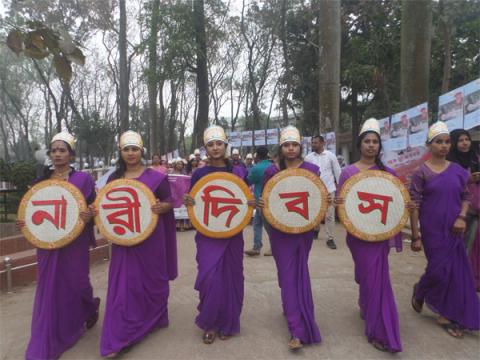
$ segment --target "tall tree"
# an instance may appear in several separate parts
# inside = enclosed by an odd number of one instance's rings
[[[401,89],[400,93],[401,103],[405,109],[419,104],[428,100],[431,45],[432,17],[432,0],[418,0],[414,1],[402,0],[401,46],[401,60],[400,79]]]
[[[319,126],[321,131],[330,130],[338,131],[339,119],[340,91],[340,63],[341,41],[340,1],[323,0],[319,0],[319,104]]]
[[[194,0],[193,5],[193,19],[195,32],[196,50],[196,67],[198,99],[198,108],[196,120],[195,120],[192,145],[192,149],[202,145],[203,139],[203,131],[208,125],[209,99],[208,71],[207,64],[207,39],[205,25],[205,21],[204,0]]]
[[[127,63],[127,28],[126,30],[127,23],[126,4],[126,0],[119,0],[119,10],[120,14],[119,25],[119,41],[118,45],[119,55],[119,89],[120,93],[119,100],[120,101],[119,108],[120,112],[119,113],[120,128],[122,132],[128,130],[129,126],[129,73]]]
[[[149,61],[148,74],[148,86],[149,108],[149,115],[151,127],[150,130],[150,143],[149,147],[152,154],[155,154],[159,149],[158,139],[159,135],[157,109],[157,88],[158,84],[157,77],[157,52],[158,30],[158,21],[160,0],[153,0],[151,5],[150,32],[150,37],[148,43],[149,52],[148,57]]]

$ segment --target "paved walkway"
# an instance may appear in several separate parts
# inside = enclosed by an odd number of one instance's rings
[[[379,352],[370,345],[363,334],[363,323],[360,318],[357,306],[358,288],[353,279],[353,265],[349,251],[345,243],[345,232],[338,224],[336,228],[338,250],[327,249],[324,238],[314,242],[310,257],[310,269],[316,314],[323,340],[321,345],[309,346],[294,355],[287,350],[288,333],[287,326],[281,312],[280,297],[273,257],[245,258],[245,298],[241,321],[241,334],[227,341],[216,340],[214,344],[207,346],[201,342],[202,333],[194,324],[198,297],[193,288],[196,272],[194,232],[178,233],[179,265],[180,277],[171,284],[171,294],[169,303],[170,327],[154,332],[124,355],[122,359],[340,359],[479,359],[480,349],[480,334],[466,334],[463,339],[452,338],[436,325],[434,315],[426,309],[420,316],[412,310],[410,304],[411,288],[421,274],[425,264],[424,254],[414,254],[407,248],[402,253],[390,252],[390,269],[400,317],[401,334],[404,351],[400,354],[392,355]],[[14,294],[0,294],[0,359],[22,359],[29,336],[32,304],[35,285],[16,289]],[[99,359],[99,343],[103,314],[102,305],[99,323],[85,334],[74,347],[63,355],[61,359]],[[91,271],[92,281],[96,295],[105,300],[107,284],[108,263],[94,265]],[[245,232],[246,248],[251,247],[252,229],[248,226]]]

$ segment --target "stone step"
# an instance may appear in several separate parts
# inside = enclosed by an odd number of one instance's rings
[[[36,280],[37,273],[36,254],[36,249],[32,249],[16,252],[0,258],[0,290],[5,291],[7,290],[8,284],[5,258],[10,258],[11,278],[12,288],[20,286],[24,286]],[[101,261],[108,260],[109,256],[109,249],[108,242],[103,238],[97,238],[97,247],[93,249],[90,249],[90,265]]]
[[[17,235],[1,238],[0,241],[0,256],[4,256],[9,255],[31,249],[34,249],[34,246],[25,239],[23,235],[19,234],[21,235]]]

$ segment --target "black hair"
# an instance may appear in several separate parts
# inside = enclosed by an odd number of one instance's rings
[[[451,147],[449,152],[447,156],[447,160],[457,163],[466,169],[470,169],[471,173],[480,171],[480,165],[478,155],[475,151],[474,147],[472,144],[468,152],[464,153],[458,150],[458,141],[462,135],[466,135],[471,142],[471,137],[467,130],[461,129],[457,129],[450,132],[451,143]]]
[[[284,143],[278,147],[277,153],[280,170],[285,170],[286,168],[285,158],[283,156],[282,151],[282,147],[286,144]],[[298,144],[300,147],[300,152],[299,157],[302,161],[303,160],[302,153],[302,148],[300,144]]]
[[[43,172],[43,176],[45,179],[49,179],[53,173],[54,169],[49,166],[45,166]],[[55,140],[57,141],[61,141],[65,144],[70,155],[71,156],[75,156],[75,152],[70,145],[66,142],[62,140]],[[53,143],[50,143],[47,151],[47,155],[50,156],[51,148]]]
[[[151,159],[154,160],[152,159],[156,156],[160,158],[160,160],[162,160],[161,155],[158,153],[154,153],[153,155],[152,153]]]
[[[381,170],[385,170],[385,166],[381,160],[380,155],[382,151],[382,144],[380,135],[373,131],[368,131],[363,133],[357,138],[357,142],[356,145],[359,152],[361,148],[361,144],[363,140],[367,134],[372,133],[376,135],[378,139],[379,143],[379,148],[378,152],[375,157],[375,163],[377,167]]]
[[[321,135],[317,135],[319,134],[315,135],[312,137],[312,140],[316,138],[320,140],[321,142],[325,142],[325,140],[323,136]]]
[[[268,150],[266,146],[259,146],[256,150],[257,158],[263,160],[268,158]]]

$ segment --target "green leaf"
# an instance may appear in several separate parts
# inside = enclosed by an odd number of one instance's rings
[[[63,80],[67,83],[69,83],[71,79],[72,75],[72,70],[71,65],[67,58],[66,57],[62,55],[56,54],[53,59],[53,64],[58,75]]]
[[[77,47],[73,52],[67,55],[67,59],[72,62],[73,62],[78,65],[83,66],[85,65],[85,57],[81,50]]]
[[[38,49],[34,47],[27,48],[27,46],[24,51],[25,55],[32,58],[41,60],[42,59],[43,59],[49,55],[49,52]]]
[[[13,30],[8,34],[7,39],[7,46],[18,56],[21,52],[23,49],[23,34],[21,31],[17,30]]]

